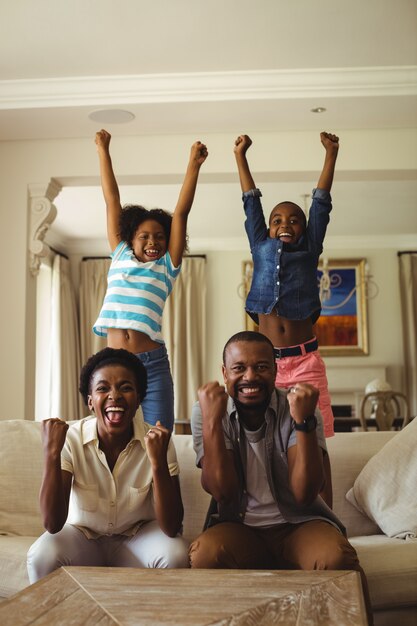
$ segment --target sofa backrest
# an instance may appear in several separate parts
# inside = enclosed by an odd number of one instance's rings
[[[0,534],[31,536],[36,537],[43,532],[38,503],[38,497],[43,467],[43,457],[40,433],[40,423],[25,420],[0,421]],[[348,536],[374,534],[380,532],[376,525],[352,506],[344,497],[364,465],[391,437],[395,436],[395,432],[361,432],[359,433],[338,433],[327,441],[332,470],[334,499],[334,510],[348,529]],[[180,466],[180,480],[185,512],[184,525],[184,537],[191,541],[201,532],[210,498],[201,487],[201,471],[196,467],[191,435],[174,435],[173,438]]]
[[[333,509],[346,527],[348,536],[355,536],[381,534],[380,530],[376,524],[347,501],[345,495],[353,485],[356,478],[369,459],[388,441],[397,433],[393,432],[381,432],[369,431],[353,433],[338,433],[333,437],[326,440],[331,464],[333,491]],[[185,512],[184,535],[188,540],[192,540],[200,533],[203,526],[210,498],[201,488],[201,471],[195,465],[195,456],[192,446],[192,435],[173,435],[181,470],[180,477],[182,494]]]
[[[43,467],[43,456],[40,432],[40,423],[26,420],[0,421],[0,534],[17,535],[37,537],[44,531],[40,517],[38,499]]]
[[[381,532],[375,523],[356,509],[345,497],[347,492],[353,485],[356,478],[369,459],[392,438],[397,434],[393,431],[387,431],[381,432],[369,431],[367,432],[337,433],[332,437],[326,440],[331,466],[333,489],[333,510],[346,527],[348,537],[377,534]]]
[[[40,515],[38,498],[43,468],[43,454],[40,431],[40,422],[24,420],[0,420],[0,534],[37,537],[44,531]],[[200,483],[200,471],[195,465],[195,456],[192,446],[192,437],[185,435],[173,435],[180,466],[180,478],[185,510],[184,527],[184,536],[191,541],[201,532],[210,498],[203,490]]]

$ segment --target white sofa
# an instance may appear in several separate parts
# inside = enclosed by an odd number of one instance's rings
[[[403,626],[417,626],[417,540],[406,541],[385,536],[373,522],[363,515],[346,500],[345,496],[364,464],[396,433],[388,432],[360,432],[356,433],[339,433],[327,441],[332,467],[334,499],[334,509],[347,528],[350,539],[358,552],[361,563],[368,577],[371,599],[377,626],[392,624]],[[33,541],[43,531],[39,516],[38,495],[42,469],[42,454],[39,423],[21,420],[0,421],[0,598],[8,597],[28,585],[26,569],[26,552]],[[180,479],[185,510],[184,535],[189,540],[195,538],[202,528],[209,500],[209,496],[202,490],[200,483],[200,471],[195,466],[191,435],[173,435],[181,470]]]

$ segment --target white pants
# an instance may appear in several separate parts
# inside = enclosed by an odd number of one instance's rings
[[[27,566],[29,578],[31,584],[62,566],[102,566],[148,568],[189,568],[188,543],[180,536],[170,538],[161,530],[156,521],[146,523],[132,538],[123,535],[101,536],[96,539],[87,539],[83,533],[74,526],[66,524],[60,532],[53,534],[46,532],[38,538],[28,551],[27,560]]]

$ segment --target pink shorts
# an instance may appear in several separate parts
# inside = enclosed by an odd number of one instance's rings
[[[304,353],[299,356],[294,356],[282,357],[276,360],[277,370],[277,374],[275,382],[275,387],[288,388],[299,382],[309,383],[319,389],[319,395],[318,406],[323,417],[324,429],[325,437],[330,437],[334,435],[334,418],[331,406],[331,401],[328,386],[324,361],[317,350],[309,353],[305,353],[304,345],[299,346]]]

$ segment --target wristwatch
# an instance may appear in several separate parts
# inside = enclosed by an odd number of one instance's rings
[[[315,415],[311,415],[307,417],[306,417],[303,422],[299,423],[298,423],[294,421],[294,426],[295,430],[304,432],[308,433],[311,432],[316,429],[317,425],[317,419]]]

